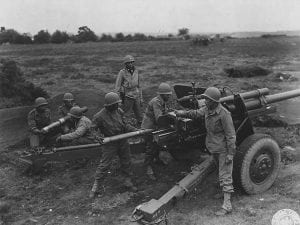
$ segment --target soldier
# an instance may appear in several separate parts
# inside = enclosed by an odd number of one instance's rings
[[[76,106],[78,105],[74,102],[74,98],[72,94],[70,93],[65,93],[63,97],[63,103],[58,109],[58,113],[60,117],[64,117],[67,116],[67,115],[72,107]]]
[[[205,119],[205,125],[207,130],[206,139],[206,147],[213,156],[219,168],[219,181],[223,191],[224,201],[221,209],[214,213],[219,216],[228,214],[232,211],[232,207],[230,198],[234,190],[232,183],[233,158],[235,153],[236,147],[235,143],[236,141],[236,136],[234,127],[231,115],[231,113],[221,105],[219,101],[221,96],[220,91],[214,87],[210,87],[204,92],[203,96],[205,100],[205,106],[197,110],[186,111],[180,110],[176,110],[175,113],[178,117],[185,117],[195,119],[202,117]]]
[[[137,122],[137,124],[140,125],[142,120],[141,105],[143,102],[142,92],[140,84],[140,77],[138,71],[135,67],[134,64],[135,61],[132,55],[126,55],[124,59],[124,63],[125,67],[119,73],[115,84],[116,92],[120,94],[119,95],[123,103],[123,107],[125,115],[127,118],[133,109]]]
[[[60,145],[77,145],[95,143],[95,139],[91,131],[91,128],[92,122],[85,116],[83,114],[86,110],[86,108],[81,108],[77,106],[71,108],[69,113],[66,115],[70,116],[70,119],[68,120],[74,128],[74,130],[66,134],[60,135],[62,136],[57,137],[56,142]]]
[[[29,112],[27,119],[29,128],[30,130],[30,145],[32,148],[41,146],[42,145],[47,145],[51,141],[51,137],[54,135],[54,131],[47,133],[42,130],[42,128],[50,124],[51,122],[51,118],[50,111],[48,107],[48,103],[46,99],[42,97],[39,97],[35,99],[35,108]]]
[[[158,123],[157,125],[158,118],[168,112],[168,109],[167,104],[172,94],[172,91],[170,86],[166,83],[162,83],[159,85],[158,92],[158,96],[155,97],[149,102],[144,115],[141,127],[143,129],[157,129],[158,127]],[[156,180],[152,167],[153,160],[159,156],[159,146],[155,143],[153,142],[151,134],[145,137],[146,144],[146,148],[144,164],[146,168],[148,177],[152,180]]]
[[[119,156],[121,165],[121,170],[125,176],[125,185],[135,191],[137,190],[133,184],[130,177],[132,175],[131,170],[130,148],[129,145],[128,140],[121,140],[116,142],[110,143],[102,147],[102,158],[97,168],[95,176],[95,181],[93,185],[92,189],[90,193],[90,198],[94,198],[98,190],[101,181],[103,181],[109,171],[113,158],[117,155]],[[119,108],[119,104],[121,101],[119,97],[116,93],[111,92],[105,95],[105,102],[104,107],[101,111],[94,115],[93,120],[93,127],[95,130],[100,132],[102,136],[107,137],[117,135],[128,132],[135,131],[135,128],[125,123],[123,117],[123,111]]]

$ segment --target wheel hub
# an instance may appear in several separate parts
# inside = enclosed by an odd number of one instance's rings
[[[260,154],[253,158],[252,162],[251,160],[250,171],[250,177],[253,182],[258,184],[259,183],[263,182],[272,172],[273,168],[273,161],[270,154],[264,153],[262,154]]]

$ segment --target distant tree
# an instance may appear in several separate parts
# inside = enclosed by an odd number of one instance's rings
[[[0,44],[5,43],[14,43],[16,38],[17,38],[19,34],[20,35],[18,32],[12,29],[8,29],[3,31],[0,33]]]
[[[133,40],[136,41],[146,41],[147,40],[147,36],[145,34],[141,33],[135,33],[133,36]]]
[[[33,41],[33,42],[39,44],[50,43],[51,36],[49,32],[46,30],[40,30],[35,36],[34,34]]]
[[[57,44],[62,43],[66,43],[69,39],[69,35],[65,32],[57,30],[52,34],[51,39],[51,43],[55,43]]]
[[[78,34],[76,36],[75,42],[86,42],[90,41],[92,42],[96,42],[98,39],[97,35],[89,28],[87,26],[83,26],[78,28]]]
[[[17,36],[16,37],[14,41],[15,44],[31,44],[33,43],[32,38],[32,36],[28,33],[22,33],[24,34],[20,34]]]
[[[124,35],[124,34],[120,32],[121,33],[117,33],[115,36],[115,41],[124,41],[125,36]]]
[[[189,29],[187,28],[182,28],[178,30],[178,36],[183,36],[188,35],[189,31]]]
[[[170,33],[168,35],[169,39],[170,38],[174,37],[174,35]]]
[[[113,37],[109,34],[102,34],[101,39],[100,37],[100,41],[107,42],[109,42],[113,40]]]
[[[1,28],[0,32],[4,32],[5,31],[5,27],[1,27]]]
[[[130,34],[129,34],[125,36],[124,40],[127,41],[133,41],[133,36]]]

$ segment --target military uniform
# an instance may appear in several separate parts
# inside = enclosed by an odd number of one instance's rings
[[[155,97],[149,102],[144,115],[141,127],[143,129],[157,129],[158,127],[157,121],[159,117],[163,115],[168,112],[168,107],[169,107],[166,102],[162,99],[160,95],[159,95]],[[147,166],[151,164],[154,158],[158,158],[159,150],[160,149],[158,145],[157,144],[153,142],[151,134],[145,137],[146,145],[145,159],[144,164]]]
[[[113,158],[117,155],[119,156],[121,165],[121,169],[124,175],[128,176],[131,174],[130,170],[131,166],[130,151],[129,142],[126,140],[119,141],[107,144],[102,147],[102,157],[100,163],[97,168],[95,176],[95,180],[98,181],[104,178],[110,168]],[[125,123],[123,117],[124,112],[120,108],[113,112],[110,112],[105,108],[93,116],[93,129],[98,130],[105,137],[117,135],[128,132],[135,131],[135,128]]]
[[[65,117],[67,116],[69,112],[72,107],[79,106],[75,103],[74,102],[70,108],[68,107],[64,104],[60,106],[59,106],[58,110],[58,114],[60,118]],[[65,125],[64,123],[61,129],[63,131],[61,132],[65,134],[69,132],[70,132],[70,130],[74,129],[74,126],[71,125],[69,121],[66,121]]]
[[[60,136],[60,141],[64,143],[67,143],[67,145],[77,145],[94,143],[96,142],[93,134],[92,133],[91,128],[92,124],[91,120],[84,116],[82,116],[75,125],[75,129],[69,133],[65,134]]]
[[[140,77],[136,68],[132,71],[128,71],[128,69],[124,68],[119,73],[117,78],[115,87],[120,96],[124,96],[123,101],[123,107],[125,115],[128,116],[131,112],[132,109],[139,124],[140,124],[142,120],[142,116],[141,107],[140,105],[142,97],[142,93],[140,89]]]
[[[229,111],[219,104],[214,110],[209,110],[206,106],[201,108],[197,110],[193,110],[181,113],[180,112],[180,116],[195,119],[201,117],[205,117],[205,124],[207,132],[206,137],[206,147],[213,156],[218,163],[219,169],[219,181],[221,186],[224,193],[232,193],[234,190],[232,183],[232,178],[233,162],[229,163],[226,163],[226,155],[235,155],[236,146],[235,144],[236,140],[236,136],[231,115]],[[224,205],[222,206],[226,211],[231,211],[231,204],[229,205]]]
[[[30,146],[33,147],[37,147],[41,145],[46,145],[51,141],[51,137],[53,137],[55,132],[51,131],[50,133],[44,134],[39,133],[39,129],[40,130],[51,123],[51,114],[49,109],[46,109],[43,113],[39,113],[36,109],[34,109],[29,112],[27,119],[29,128],[30,136]]]

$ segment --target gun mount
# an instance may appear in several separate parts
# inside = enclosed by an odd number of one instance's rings
[[[253,91],[237,94],[227,95],[222,92],[223,96],[220,101],[222,105],[230,111],[233,119],[237,137],[237,151],[234,160],[234,166],[233,175],[235,187],[239,187],[243,191],[248,194],[255,194],[263,192],[270,188],[274,182],[278,174],[281,160],[279,147],[275,140],[268,135],[262,134],[255,134],[252,125],[251,118],[261,115],[272,113],[276,111],[276,107],[270,104],[300,96],[300,89],[271,95],[270,96],[268,88],[264,88]],[[133,220],[142,224],[158,224],[166,219],[167,212],[172,208],[173,204],[202,182],[208,174],[212,172],[215,168],[213,159],[209,156],[206,160],[193,168],[189,174],[180,181],[169,191],[158,200],[153,199],[136,207],[132,215]],[[204,120],[198,121],[185,118],[176,118],[172,112],[161,118],[159,122],[165,124],[170,123],[170,130],[152,132],[154,141],[168,149],[172,154],[172,149],[176,148],[180,145],[183,152],[192,146],[205,153],[205,139],[206,133]],[[181,85],[175,85],[174,87],[179,103],[184,107],[188,109],[193,109],[198,108],[202,100],[198,100],[198,106],[194,104],[195,95],[197,99],[204,92],[206,88],[198,88]]]

